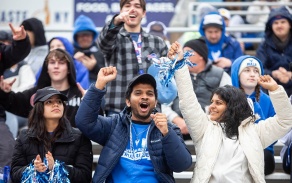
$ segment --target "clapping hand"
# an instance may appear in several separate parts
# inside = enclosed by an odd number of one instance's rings
[[[48,167],[50,171],[53,169],[54,165],[54,159],[50,151],[48,151],[47,155],[46,153],[46,158],[48,162]]]
[[[42,161],[39,154],[38,154],[35,159],[34,162],[34,167],[36,171],[40,172],[44,172],[48,169],[47,168],[45,165]]]
[[[272,77],[278,80],[282,83],[286,83],[285,84],[289,82],[291,77],[292,72],[291,74],[291,72],[286,70],[285,68],[281,67],[279,67],[279,69],[272,71],[271,75],[274,76]]]
[[[268,91],[273,91],[279,88],[279,86],[275,80],[269,75],[262,75],[264,76],[260,76],[258,80],[258,84],[265,89],[270,90]]]
[[[215,61],[213,62],[215,66],[216,65],[218,67],[222,68],[231,67],[232,63],[233,62],[229,59],[224,57],[221,57],[219,58]]]
[[[106,84],[111,81],[115,79],[117,75],[117,72],[116,67],[110,66],[109,67],[105,67],[101,68],[98,74],[96,84],[95,83],[96,88],[97,88],[101,90],[103,90]]]

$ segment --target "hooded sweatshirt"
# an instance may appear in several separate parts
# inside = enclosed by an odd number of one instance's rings
[[[84,15],[81,15],[75,20],[73,33],[74,49],[75,47],[74,53],[78,52],[84,52],[82,53],[88,52],[94,55],[95,59],[97,60],[97,62],[94,68],[91,70],[89,72],[90,81],[91,83],[96,81],[97,75],[100,69],[101,68],[105,66],[105,62],[104,57],[102,53],[99,49],[96,43],[96,40],[98,36],[98,32],[96,30],[96,26],[95,26],[93,21],[88,17]],[[81,48],[77,41],[77,33],[81,32],[83,31],[91,31],[93,34],[93,38],[91,46],[87,48]]]
[[[268,22],[267,20],[265,31],[265,39],[258,48],[256,52],[256,57],[260,59],[262,61],[264,69],[265,69],[265,73],[271,75],[272,71],[277,70],[281,67],[285,68],[288,71],[290,71],[289,65],[292,61],[292,38],[291,34],[292,32],[292,28],[290,28],[290,34],[288,38],[285,43],[281,42],[275,35],[273,32],[272,27],[272,22],[277,16],[281,16],[289,21],[291,27],[292,25],[292,16],[289,11],[285,6],[281,6],[283,7],[272,9],[269,15]],[[288,95],[292,95],[292,83],[291,79],[288,83],[282,83],[278,80],[276,79],[277,83],[283,86],[285,89]]]
[[[43,63],[42,71],[35,87],[24,91],[15,93],[13,92],[6,93],[0,89],[0,102],[6,110],[14,114],[27,118],[31,109],[32,109],[31,103],[32,97],[36,92],[37,90],[51,85],[51,79],[48,73],[48,70],[46,62]],[[60,92],[68,97],[66,115],[72,126],[75,127],[75,116],[81,102],[82,94],[79,90],[76,84],[76,75],[72,57],[64,50],[58,49],[66,55],[70,60],[68,66],[69,73],[68,74],[68,81],[70,86],[68,90],[60,91]],[[46,57],[45,61],[48,58]]]
[[[208,54],[208,58],[212,61],[216,61],[218,58],[223,57],[230,59],[232,62],[238,57],[243,55],[239,42],[237,41],[233,38],[225,34],[225,28],[226,28],[224,20],[218,12],[211,12],[204,16],[204,17],[201,21],[199,29],[200,34],[205,37],[209,52]],[[206,38],[204,27],[209,26],[220,27],[222,31],[222,33],[221,37],[218,42],[214,44],[209,42]],[[230,69],[231,68],[224,68],[225,71],[229,73]]]
[[[254,109],[254,113],[260,117],[256,122],[257,123],[259,122],[275,115],[275,111],[271,101],[270,97],[261,90],[260,89],[260,94],[259,101],[256,101],[256,95],[255,91],[250,95],[246,95],[246,97],[251,99],[253,102]],[[245,59],[252,58],[258,61],[259,64],[261,69],[261,75],[263,75],[264,71],[262,63],[259,59],[253,56],[246,55],[238,58],[234,61],[231,67],[231,73],[232,85],[238,88],[240,88],[239,71],[241,64]],[[274,154],[273,145],[270,146],[266,148],[266,149],[270,151]]]
[[[88,89],[90,85],[89,76],[89,72],[87,68],[80,62],[73,57],[74,55],[74,48],[73,46],[67,38],[61,37],[53,37],[48,43],[49,48],[51,43],[54,39],[57,39],[62,42],[64,46],[66,51],[70,54],[74,62],[74,64],[76,71],[76,81],[81,84],[81,85],[84,89]],[[40,69],[36,76],[37,80],[39,77],[42,69]]]
[[[35,75],[36,75],[39,70],[41,67],[47,54],[48,54],[48,49],[46,41],[45,33],[43,25],[41,21],[35,18],[30,18],[25,20],[20,24],[24,26],[25,30],[31,31],[34,35],[34,42],[32,45],[32,46],[31,50],[29,54],[24,60],[28,65],[30,65]]]

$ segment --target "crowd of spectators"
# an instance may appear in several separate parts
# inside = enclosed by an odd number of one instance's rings
[[[111,157],[114,167],[106,163],[111,169],[111,173],[97,166],[93,180],[117,180],[124,177],[121,172],[138,171],[142,167],[144,173],[155,172],[149,174],[147,180],[173,182],[172,172],[176,169],[174,164],[180,167],[177,171],[183,171],[189,167],[190,154],[185,148],[184,140],[194,139],[196,134],[182,112],[179,104],[180,100],[178,95],[170,104],[158,100],[156,87],[146,73],[152,64],[148,56],[154,54],[157,58],[169,56],[174,45],[170,41],[166,25],[159,21],[150,22],[145,30],[141,25],[141,20],[146,16],[146,2],[142,0],[121,0],[119,13],[106,23],[101,31],[97,31],[93,21],[85,15],[81,15],[75,19],[72,41],[58,35],[47,41],[43,24],[36,18],[29,18],[23,21],[18,29],[11,26],[11,32],[0,31],[0,67],[1,71],[0,86],[0,120],[1,134],[12,141],[9,145],[0,143],[0,149],[9,148],[9,153],[0,151],[0,166],[13,166],[12,178],[19,181],[29,169],[25,167],[36,166],[38,172],[52,172],[52,165],[57,166],[56,157],[50,153],[58,144],[59,139],[69,143],[64,138],[74,136],[72,142],[81,139],[86,142],[90,139],[102,144],[106,150],[102,155],[101,161],[105,161],[106,154],[116,152]],[[292,18],[291,11],[288,6],[273,7],[260,5],[262,0],[255,0],[245,9],[247,15],[243,16],[230,13],[243,7],[221,7],[217,9],[204,1],[197,18],[198,32],[186,33],[178,40],[184,52],[190,51],[193,55],[189,56],[189,61],[197,66],[186,68],[190,75],[192,87],[202,111],[209,114],[215,89],[228,85],[232,85],[244,93],[256,118],[255,123],[277,115],[267,89],[274,91],[275,83],[272,87],[264,84],[268,80],[262,79],[261,85],[257,81],[265,75],[271,76],[271,80],[282,86],[288,96],[292,99]],[[20,145],[29,141],[30,134],[38,146],[43,143],[46,152],[33,152],[28,159],[21,161],[17,160],[19,154],[26,151],[21,149]],[[265,175],[273,173],[275,166],[273,142],[263,149]],[[52,101],[57,105],[63,104],[62,115],[53,123],[50,116],[40,115],[46,108],[46,103]],[[225,28],[245,25],[265,26],[265,31],[256,33],[238,32],[227,32]],[[283,139],[277,139],[285,144],[282,155],[285,165],[291,161],[291,142],[292,136],[290,131]],[[146,95],[154,91],[153,102],[144,101],[140,102],[134,101],[136,97],[146,89],[140,85],[152,85]],[[165,146],[179,146],[175,156],[184,153],[186,165],[181,167],[177,159],[171,159],[173,152]],[[45,99],[36,97],[47,86],[57,91],[52,95],[45,95]],[[143,161],[142,165],[127,170],[127,166],[137,165],[135,157],[126,157],[128,152],[133,152],[133,156],[139,156]],[[239,41],[239,38],[262,38],[260,45]],[[158,138],[157,146],[148,148],[143,141],[148,139],[148,134],[151,142],[157,140],[153,136]],[[59,132],[49,137],[46,132],[50,123],[57,124],[51,132]],[[26,139],[19,139],[14,149],[11,145],[23,130],[30,133],[20,136]],[[127,140],[127,134],[135,133],[136,145]],[[71,176],[77,170],[69,168],[69,179],[77,179],[77,175]],[[74,164],[71,160],[66,159],[63,153],[61,160],[69,165]],[[265,15],[252,15],[247,12],[264,11]],[[152,110],[143,118],[138,111]],[[291,174],[291,163],[284,168],[286,172]],[[149,78],[146,82],[136,77],[145,75]],[[42,121],[42,127],[32,125],[38,120]],[[43,134],[36,134],[35,128],[41,128]],[[93,158],[91,152],[87,150],[87,159]],[[216,180],[218,175],[213,172],[211,180]],[[253,50],[253,55],[245,55],[247,50]],[[17,52],[17,56],[8,56],[9,52]],[[157,157],[153,158],[157,152],[164,154]],[[118,133],[125,139],[119,141]],[[161,152],[161,148],[165,149],[166,155]],[[152,127],[148,121],[156,123]],[[71,131],[78,127],[81,131]],[[11,163],[13,153],[15,163]],[[122,144],[124,149],[117,151]],[[43,171],[42,166],[50,167]],[[38,102],[44,102],[40,107]],[[112,144],[106,144],[108,139]],[[114,157],[120,160],[114,162]],[[164,125],[157,125],[161,121]],[[172,134],[169,138],[166,133]],[[218,171],[218,165],[214,168]]]

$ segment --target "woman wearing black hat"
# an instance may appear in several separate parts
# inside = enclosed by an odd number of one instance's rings
[[[30,182],[33,180],[37,180],[37,182],[48,182],[55,180],[54,182],[75,182],[86,183],[91,181],[91,168],[93,159],[92,152],[92,146],[90,140],[83,136],[79,130],[72,128],[65,116],[66,106],[65,102],[68,98],[52,87],[45,87],[45,88],[37,90],[33,102],[34,106],[29,115],[29,125],[27,130],[22,131],[17,140],[13,156],[11,170],[11,178],[13,182]]]

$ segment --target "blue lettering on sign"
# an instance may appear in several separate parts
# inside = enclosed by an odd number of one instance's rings
[[[87,13],[91,12],[96,13],[100,12],[103,13],[109,13],[111,12],[109,7],[107,3],[81,3],[81,2],[76,4],[76,12],[83,12]]]
[[[28,12],[26,11],[14,11],[10,10],[12,11],[1,11],[0,14],[0,19],[1,23],[5,23],[14,22],[18,23],[23,21],[23,20],[27,19],[27,16]]]
[[[94,22],[97,27],[103,27],[115,14],[119,13],[120,9],[120,0],[75,0],[74,11],[74,21],[79,15],[83,14],[91,18]],[[147,0],[146,8],[147,12],[145,17],[142,20],[141,25],[145,26],[152,21],[162,21],[168,27],[169,23],[173,16],[177,2],[177,0]]]

